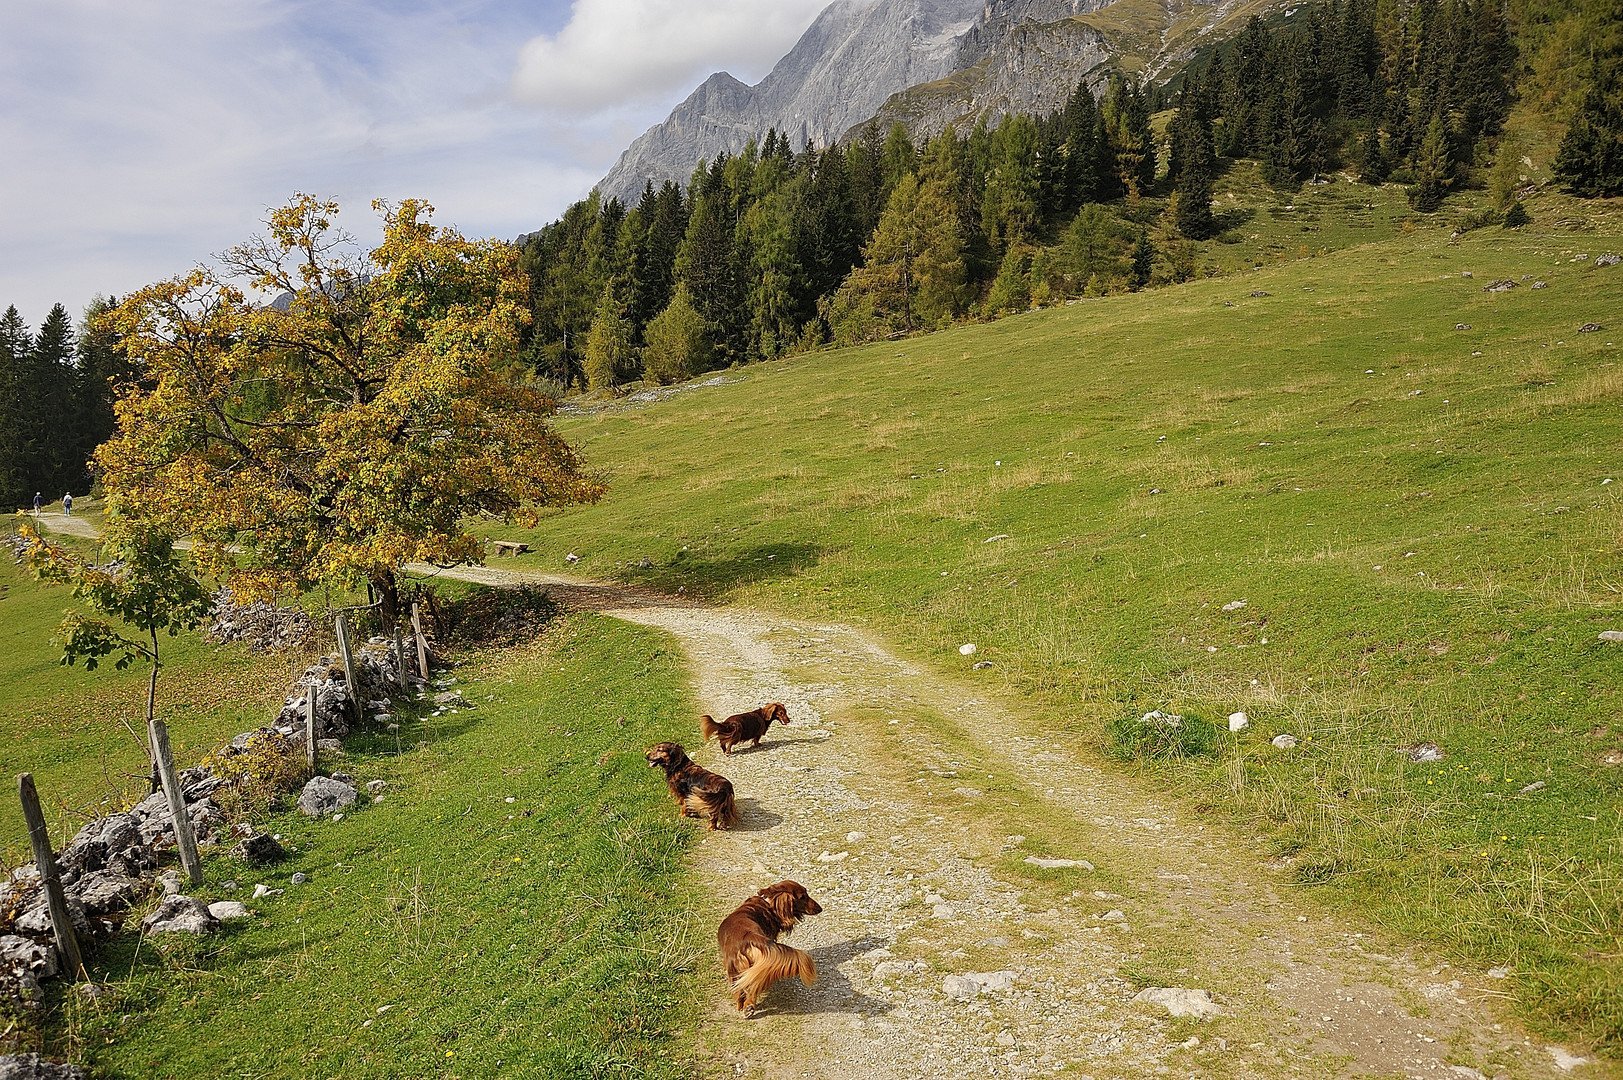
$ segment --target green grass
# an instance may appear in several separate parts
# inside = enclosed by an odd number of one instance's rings
[[[1623,395],[1618,307],[1623,268],[1595,269],[1593,255],[1623,248],[1619,235],[1550,232],[1544,208],[1538,224],[1515,232],[1489,227],[1450,243],[1445,219],[1381,243],[1148,293],[1107,298],[951,332],[750,368],[737,381],[650,407],[614,408],[559,424],[613,480],[601,505],[559,513],[522,537],[538,548],[519,562],[551,569],[574,550],[582,571],[869,625],[916,656],[967,669],[956,646],[974,640],[996,667],[972,676],[1025,696],[1043,723],[1104,736],[1115,717],[1156,708],[1214,718],[1245,708],[1254,725],[1212,759],[1184,756],[1142,766],[1196,803],[1268,835],[1301,884],[1474,961],[1515,967],[1509,984],[1533,1022],[1623,1051],[1623,857],[1619,800],[1623,650],[1595,642],[1596,631],[1623,623],[1619,432]],[[1396,749],[1428,738],[1444,745],[1446,762],[1417,766]],[[1287,730],[1303,740],[1297,753],[1278,753],[1266,740]],[[1505,276],[1522,282],[1510,293],[1485,293],[1482,286]]]
[[[59,665],[60,651],[51,641],[65,611],[76,606],[67,588],[39,584],[8,559],[0,564],[0,686],[5,689],[6,703],[0,731],[7,743],[7,783],[19,772],[32,772],[58,844],[71,837],[85,821],[148,793],[146,755],[124,724],[139,732],[144,729],[147,669],[135,666],[121,673],[108,664],[94,672]],[[303,670],[303,659],[255,657],[235,648],[218,648],[191,634],[159,641],[165,664],[159,684],[158,712],[169,724],[176,756],[189,764],[239,732],[258,726],[279,704],[295,670]],[[0,854],[10,866],[31,860],[19,805],[12,788],[0,801]]]
[[[688,713],[683,668],[662,633],[581,615],[556,622],[538,644],[473,656],[457,668],[458,689],[478,707],[439,717],[403,718],[398,752],[395,734],[379,730],[352,737],[341,765],[360,780],[388,780],[384,803],[360,808],[337,823],[287,813],[263,823],[296,849],[283,865],[256,871],[221,854],[207,861],[203,899],[242,898],[260,881],[287,889],[284,895],[250,902],[259,917],[202,940],[159,940],[126,933],[94,955],[91,975],[112,992],[92,1002],[53,983],[49,1049],[87,1062],[106,1076],[655,1077],[687,1075],[692,1004],[710,959],[707,934],[692,931],[685,914],[692,889],[683,865],[693,827],[673,818],[663,785],[641,757],[646,745],[671,736]],[[310,876],[302,887],[288,883],[298,870]]]

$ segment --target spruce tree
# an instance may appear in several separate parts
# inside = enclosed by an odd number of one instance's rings
[[[1214,131],[1207,98],[1197,73],[1191,72],[1186,78],[1180,96],[1180,104],[1171,129],[1171,169],[1174,186],[1174,225],[1182,235],[1195,239],[1203,239],[1216,231],[1212,210],[1212,188],[1215,172]]]
[[[33,490],[25,490],[26,479],[23,460],[21,429],[23,412],[20,388],[21,370],[27,363],[27,352],[31,346],[31,336],[15,305],[8,307],[0,319],[0,509],[31,505]]]
[[[34,339],[23,387],[25,437],[32,447],[28,464],[31,482],[48,489],[84,493],[89,481],[87,461],[78,454],[82,443],[75,391],[77,380],[73,324],[63,304],[54,304]]]
[[[585,351],[585,372],[590,390],[611,390],[623,383],[631,361],[631,340],[630,329],[623,315],[623,307],[616,293],[615,284],[611,281],[605,286],[589,330]]]
[[[1414,210],[1429,214],[1439,208],[1453,180],[1453,165],[1450,155],[1446,128],[1441,114],[1434,114],[1416,154],[1413,169],[1414,183],[1409,192],[1409,201]]]
[[[1129,288],[1135,291],[1142,288],[1151,281],[1156,248],[1146,229],[1140,228],[1132,252],[1129,273]]]
[[[1561,143],[1553,165],[1554,171],[1574,194],[1589,198],[1623,195],[1623,48],[1614,43],[1611,48],[1598,55],[1593,63],[1591,80],[1570,126]],[[1623,20],[1623,4],[1616,4],[1618,18]]]

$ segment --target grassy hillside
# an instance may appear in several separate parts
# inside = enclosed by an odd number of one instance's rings
[[[1514,968],[1509,985],[1536,1021],[1623,1049],[1622,768],[1623,651],[1595,634],[1623,622],[1619,444],[1623,268],[1596,269],[1593,256],[1623,247],[1623,237],[1493,229],[1450,240],[1446,229],[1149,293],[1103,299],[916,339],[760,366],[662,404],[615,406],[561,425],[614,480],[603,504],[556,515],[527,536],[539,550],[520,561],[551,568],[575,550],[583,571],[866,624],[923,658],[968,667],[956,647],[972,640],[995,666],[975,676],[1030,701],[1033,723],[1105,734],[1113,721],[1156,707],[1216,720],[1244,708],[1254,728],[1205,755],[1144,765],[1197,803],[1270,835],[1288,876],[1479,961]],[[1428,739],[1442,744],[1446,760],[1421,766],[1396,750]],[[1277,752],[1267,740],[1285,731],[1303,740],[1297,752]],[[1519,282],[1508,292],[1483,291],[1500,277]]]
[[[43,1048],[112,1076],[585,1077],[687,1076],[685,1021],[711,971],[707,934],[690,926],[685,852],[694,828],[673,818],[660,776],[649,773],[641,751],[689,726],[683,670],[662,634],[602,619],[582,617],[555,624],[539,642],[464,659],[456,686],[476,707],[441,716],[401,714],[401,732],[352,736],[341,765],[360,780],[387,780],[383,803],[359,807],[338,823],[285,812],[261,823],[293,848],[286,863],[255,870],[220,853],[206,860],[201,899],[245,899],[257,916],[205,939],[163,940],[126,933],[93,955],[90,975],[108,991],[92,1000],[54,982]],[[283,895],[249,900],[256,882],[282,887]]]
[[[8,559],[0,563],[0,687],[5,688],[7,705],[0,729],[7,744],[7,773],[32,772],[58,839],[71,836],[89,817],[104,813],[128,793],[140,798],[148,792],[146,755],[124,724],[140,732],[144,727],[147,672],[140,667],[118,672],[109,663],[92,672],[59,665],[60,651],[51,640],[66,610],[76,606],[68,589],[40,584]],[[302,672],[303,658],[253,656],[237,648],[219,649],[191,634],[162,642],[166,666],[159,684],[159,712],[169,722],[176,754],[189,763],[241,731],[258,726],[280,703],[295,666]],[[0,855],[11,865],[30,860],[21,813],[13,791],[0,800]]]

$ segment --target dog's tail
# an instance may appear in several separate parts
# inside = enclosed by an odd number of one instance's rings
[[[729,781],[713,805],[712,810],[712,828],[730,829],[737,825],[739,818],[739,812],[736,804],[734,791]]]
[[[711,716],[703,714],[700,718],[700,725],[703,743],[707,743],[721,732],[721,728]]]
[[[765,942],[757,946],[761,953],[733,986],[733,998],[740,1011],[748,1011],[771,984],[782,978],[797,977],[807,986],[814,984],[817,978],[815,962],[808,953],[777,942]]]

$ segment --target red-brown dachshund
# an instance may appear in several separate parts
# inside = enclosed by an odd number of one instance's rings
[[[820,913],[822,909],[801,885],[793,881],[783,881],[760,891],[748,899],[718,927],[718,943],[732,989],[734,1002],[739,1011],[747,1014],[770,985],[781,978],[797,977],[806,985],[811,986],[817,979],[815,962],[809,954],[778,942],[778,936],[790,933],[802,918]]]
[[[747,742],[757,746],[773,721],[787,725],[789,721],[785,707],[780,703],[770,703],[752,711],[733,715],[718,723],[709,715],[700,716],[702,739],[706,742],[715,737],[724,754],[730,754],[735,745]]]
[[[681,746],[669,742],[656,745],[646,752],[650,766],[664,769],[670,791],[682,815],[708,820],[710,829],[734,827],[739,819],[733,786],[729,780],[705,769],[691,761]]]

